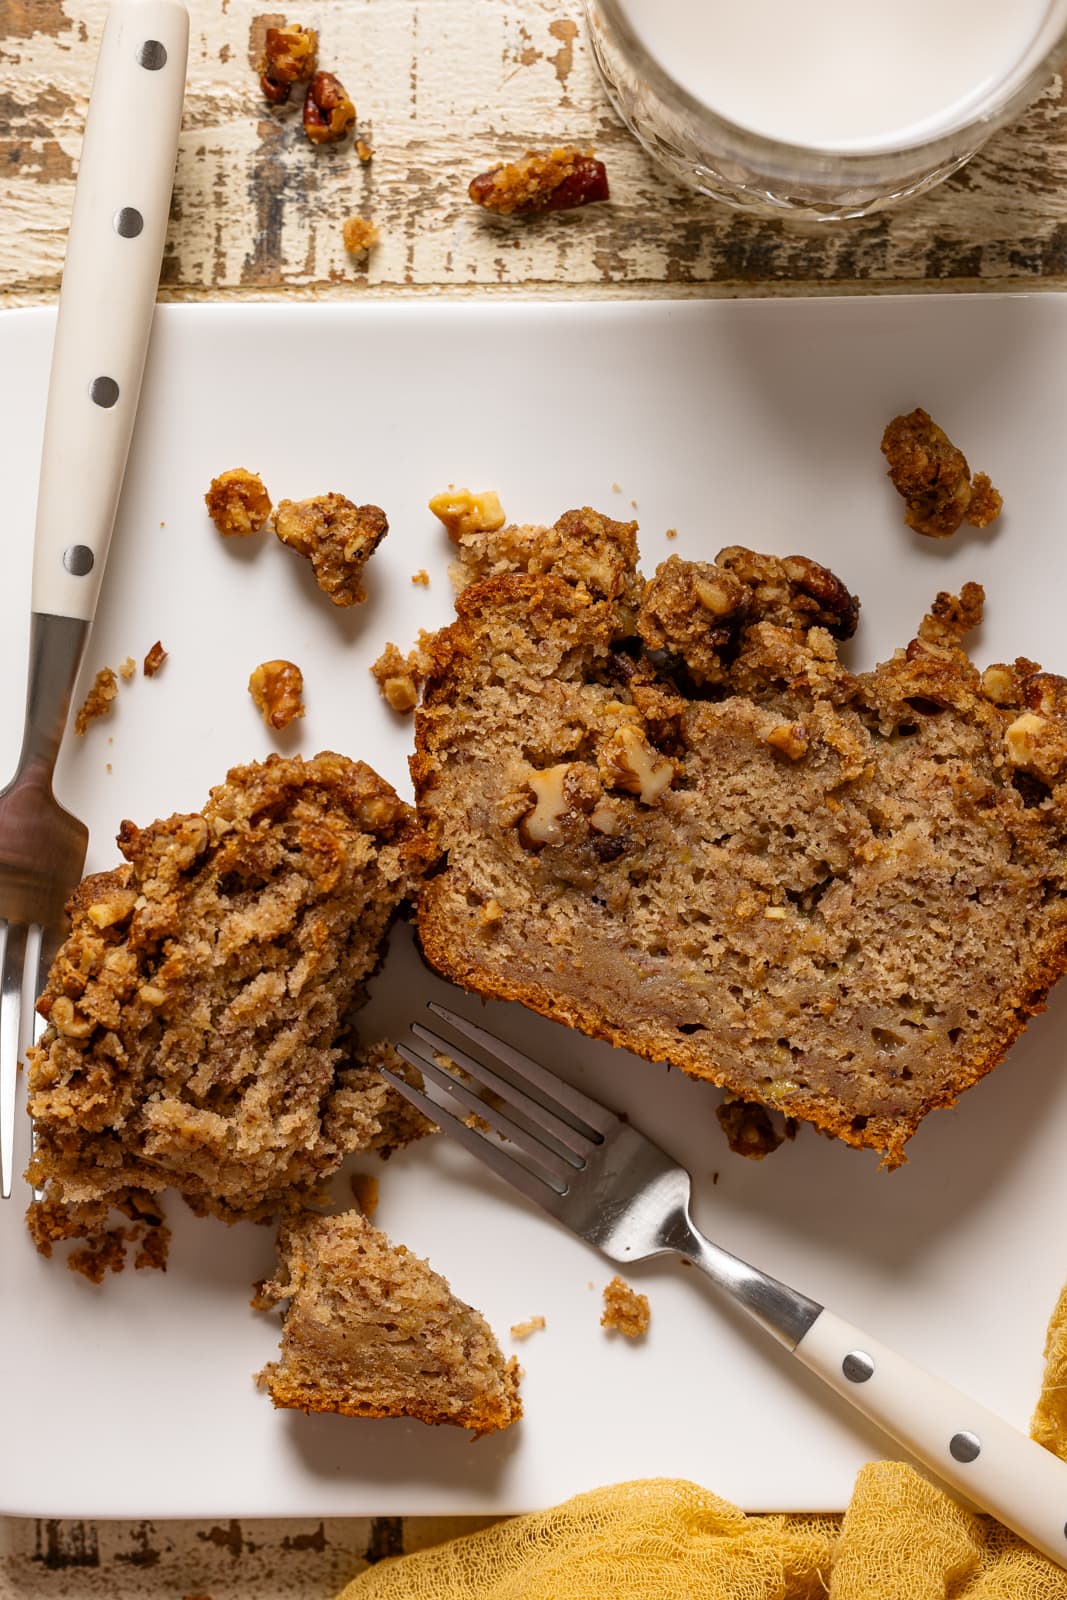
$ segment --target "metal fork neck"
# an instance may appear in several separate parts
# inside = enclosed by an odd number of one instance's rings
[[[30,644],[25,726],[17,776],[23,779],[31,774],[46,791],[51,789],[51,781],[89,629],[88,621],[36,611],[31,617]]]
[[[694,1225],[686,1209],[671,1219],[667,1232],[668,1246],[699,1267],[758,1323],[788,1349],[793,1350],[811,1327],[823,1309],[821,1305],[721,1248],[705,1237]]]

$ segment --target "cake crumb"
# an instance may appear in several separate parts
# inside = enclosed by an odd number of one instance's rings
[[[124,681],[128,682],[132,680],[136,672],[136,664],[135,659],[129,656],[120,663],[118,670],[119,675]]]
[[[712,1182],[713,1186],[718,1184],[720,1176],[719,1170],[712,1173]]]
[[[258,532],[266,523],[272,511],[272,501],[259,476],[243,468],[236,468],[225,471],[213,480],[204,498],[208,512],[218,531],[226,537],[244,537]]]
[[[619,1276],[615,1276],[603,1289],[604,1310],[600,1320],[601,1326],[611,1331],[616,1331],[631,1339],[641,1338],[647,1333],[650,1323],[650,1311],[648,1298],[636,1291]]]
[[[109,762],[105,764],[105,769],[108,774],[111,774],[113,770],[112,763]]]
[[[91,723],[109,714],[117,694],[118,682],[115,672],[109,667],[103,667],[97,672],[92,685],[76,714],[74,728],[77,736],[83,737]]]
[[[966,457],[924,409],[920,408],[894,418],[885,429],[880,446],[888,464],[888,474],[896,490],[906,502],[905,523],[920,534],[939,539],[953,535],[964,521],[983,529],[999,516],[1004,501],[985,473],[976,474],[973,480]]]
[[[669,540],[673,540],[677,538],[677,529],[673,528],[666,529],[666,538]]]
[[[611,486],[612,492],[617,494],[622,492],[621,485],[617,482],[613,482]]]
[[[546,1327],[546,1321],[543,1315],[535,1315],[521,1322],[511,1326],[510,1333],[513,1339],[523,1340],[529,1337],[532,1333],[542,1330]]]
[[[352,1172],[349,1180],[351,1191],[358,1207],[368,1221],[372,1221],[378,1208],[379,1200],[379,1179],[372,1174],[361,1172]]]
[[[263,663],[256,667],[249,678],[248,691],[268,726],[279,731],[287,727],[295,720],[304,716],[305,710],[302,700],[303,676],[300,668],[293,662],[280,659]]]
[[[764,1106],[734,1097],[728,1097],[717,1107],[716,1114],[726,1136],[729,1147],[733,1153],[755,1160],[760,1160],[772,1153],[783,1143],[785,1135],[778,1133],[772,1122],[770,1114]]]
[[[363,138],[357,138],[355,142],[355,151],[360,162],[365,164],[371,161],[375,153],[373,148]]]
[[[572,208],[610,199],[606,168],[591,152],[569,147],[557,147],[546,153],[529,152],[517,161],[500,165],[471,179],[468,189],[469,198],[482,208],[505,215],[519,215]]]
[[[372,223],[357,214],[346,219],[342,228],[344,246],[347,252],[354,255],[366,255],[380,243],[380,230]]]
[[[638,503],[636,499],[631,499],[630,504],[631,508],[636,510],[638,507]]]
[[[429,574],[425,569],[421,569],[411,576],[411,584],[418,586],[428,587],[430,582]]]
[[[389,641],[380,655],[369,669],[377,684],[381,695],[395,712],[402,715],[413,711],[418,702],[419,692],[425,677],[425,664],[421,649],[417,647],[405,657],[393,642]]]
[[[332,492],[297,502],[284,500],[279,503],[275,520],[275,532],[279,540],[311,563],[317,584],[335,605],[344,607],[364,603],[368,597],[361,580],[363,569],[388,531],[388,521],[383,509],[373,504],[356,505],[339,493]]]
[[[976,473],[972,479],[970,503],[967,512],[967,522],[980,529],[986,527],[999,516],[1003,506],[1003,498],[986,473]]]
[[[143,662],[143,674],[147,677],[154,677],[170,654],[162,646],[161,641],[157,640],[148,651]]]

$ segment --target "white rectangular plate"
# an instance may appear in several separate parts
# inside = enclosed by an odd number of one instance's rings
[[[764,303],[165,307],[158,313],[140,419],[85,677],[161,640],[171,655],[158,678],[122,685],[114,714],[65,746],[56,787],[90,828],[89,870],[114,863],[117,825],[198,807],[229,767],[273,748],[245,687],[260,660],[289,656],[305,671],[308,716],[280,743],[308,754],[326,747],[366,758],[406,794],[411,725],[385,709],[366,670],[388,638],[407,644],[451,614],[447,540],[425,505],[447,483],[496,488],[512,519],[543,522],[583,502],[640,522],[646,571],[670,552],[710,558],[726,542],[812,556],[833,566],[865,602],[853,658],[867,665],[909,639],[934,592],[975,577],[988,587],[988,618],[975,647],[980,660],[1028,655],[1065,670],[1063,426],[1067,413],[1067,299],[1043,296]],[[458,1430],[274,1412],[251,1378],[276,1349],[279,1322],[249,1309],[251,1286],[273,1263],[270,1229],[196,1221],[173,1199],[174,1242],[167,1274],[128,1271],[97,1288],[35,1253],[22,1225],[26,1189],[0,1208],[5,1354],[0,1509],[10,1513],[130,1517],[513,1512],[607,1482],[659,1474],[692,1478],[751,1509],[840,1508],[861,1462],[891,1447],[719,1303],[696,1272],[666,1260],[631,1273],[652,1304],[651,1334],[637,1346],[600,1330],[600,1291],[614,1269],[438,1138],[396,1157],[381,1171],[381,1226],[433,1262],[511,1345],[508,1326],[540,1313],[548,1326],[520,1346],[526,1419],[475,1446]],[[718,1092],[566,1033],[513,1007],[491,1006],[488,1022],[622,1108],[694,1171],[697,1219],[722,1243],[827,1303],[1025,1426],[1039,1386],[1043,1332],[1067,1265],[1061,1242],[1067,1203],[1067,1099],[1061,994],[992,1077],[923,1127],[898,1173],[807,1131],[758,1165],[729,1154],[714,1115]],[[48,312],[0,318],[0,421],[7,498],[0,562],[0,770],[13,765],[21,721],[33,510],[52,327]],[[261,471],[275,500],[333,490],[386,507],[392,531],[369,568],[369,603],[339,612],[273,536],[223,543],[206,518],[202,495],[212,475],[238,463]],[[989,531],[934,544],[906,530],[878,448],[885,422],[921,403],[1004,491],[1006,513]],[[424,999],[455,994],[426,972],[402,928],[376,986],[366,1029],[399,1030]]]

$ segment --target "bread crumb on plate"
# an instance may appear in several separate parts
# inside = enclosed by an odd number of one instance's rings
[[[647,1333],[650,1323],[650,1310],[648,1298],[636,1291],[619,1276],[615,1276],[603,1289],[604,1309],[600,1320],[601,1326],[610,1331],[615,1331],[630,1339],[636,1340]]]
[[[235,468],[226,471],[213,479],[205,497],[208,512],[218,531],[226,537],[245,537],[262,530],[273,509],[270,496],[258,475],[243,468]]]

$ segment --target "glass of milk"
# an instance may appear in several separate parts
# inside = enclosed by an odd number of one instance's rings
[[[593,47],[611,97],[637,138],[676,176],[708,196],[766,215],[832,220],[860,217],[922,191],[963,165],[992,133],[1034,98],[1067,56],[1067,0],[585,0]]]

